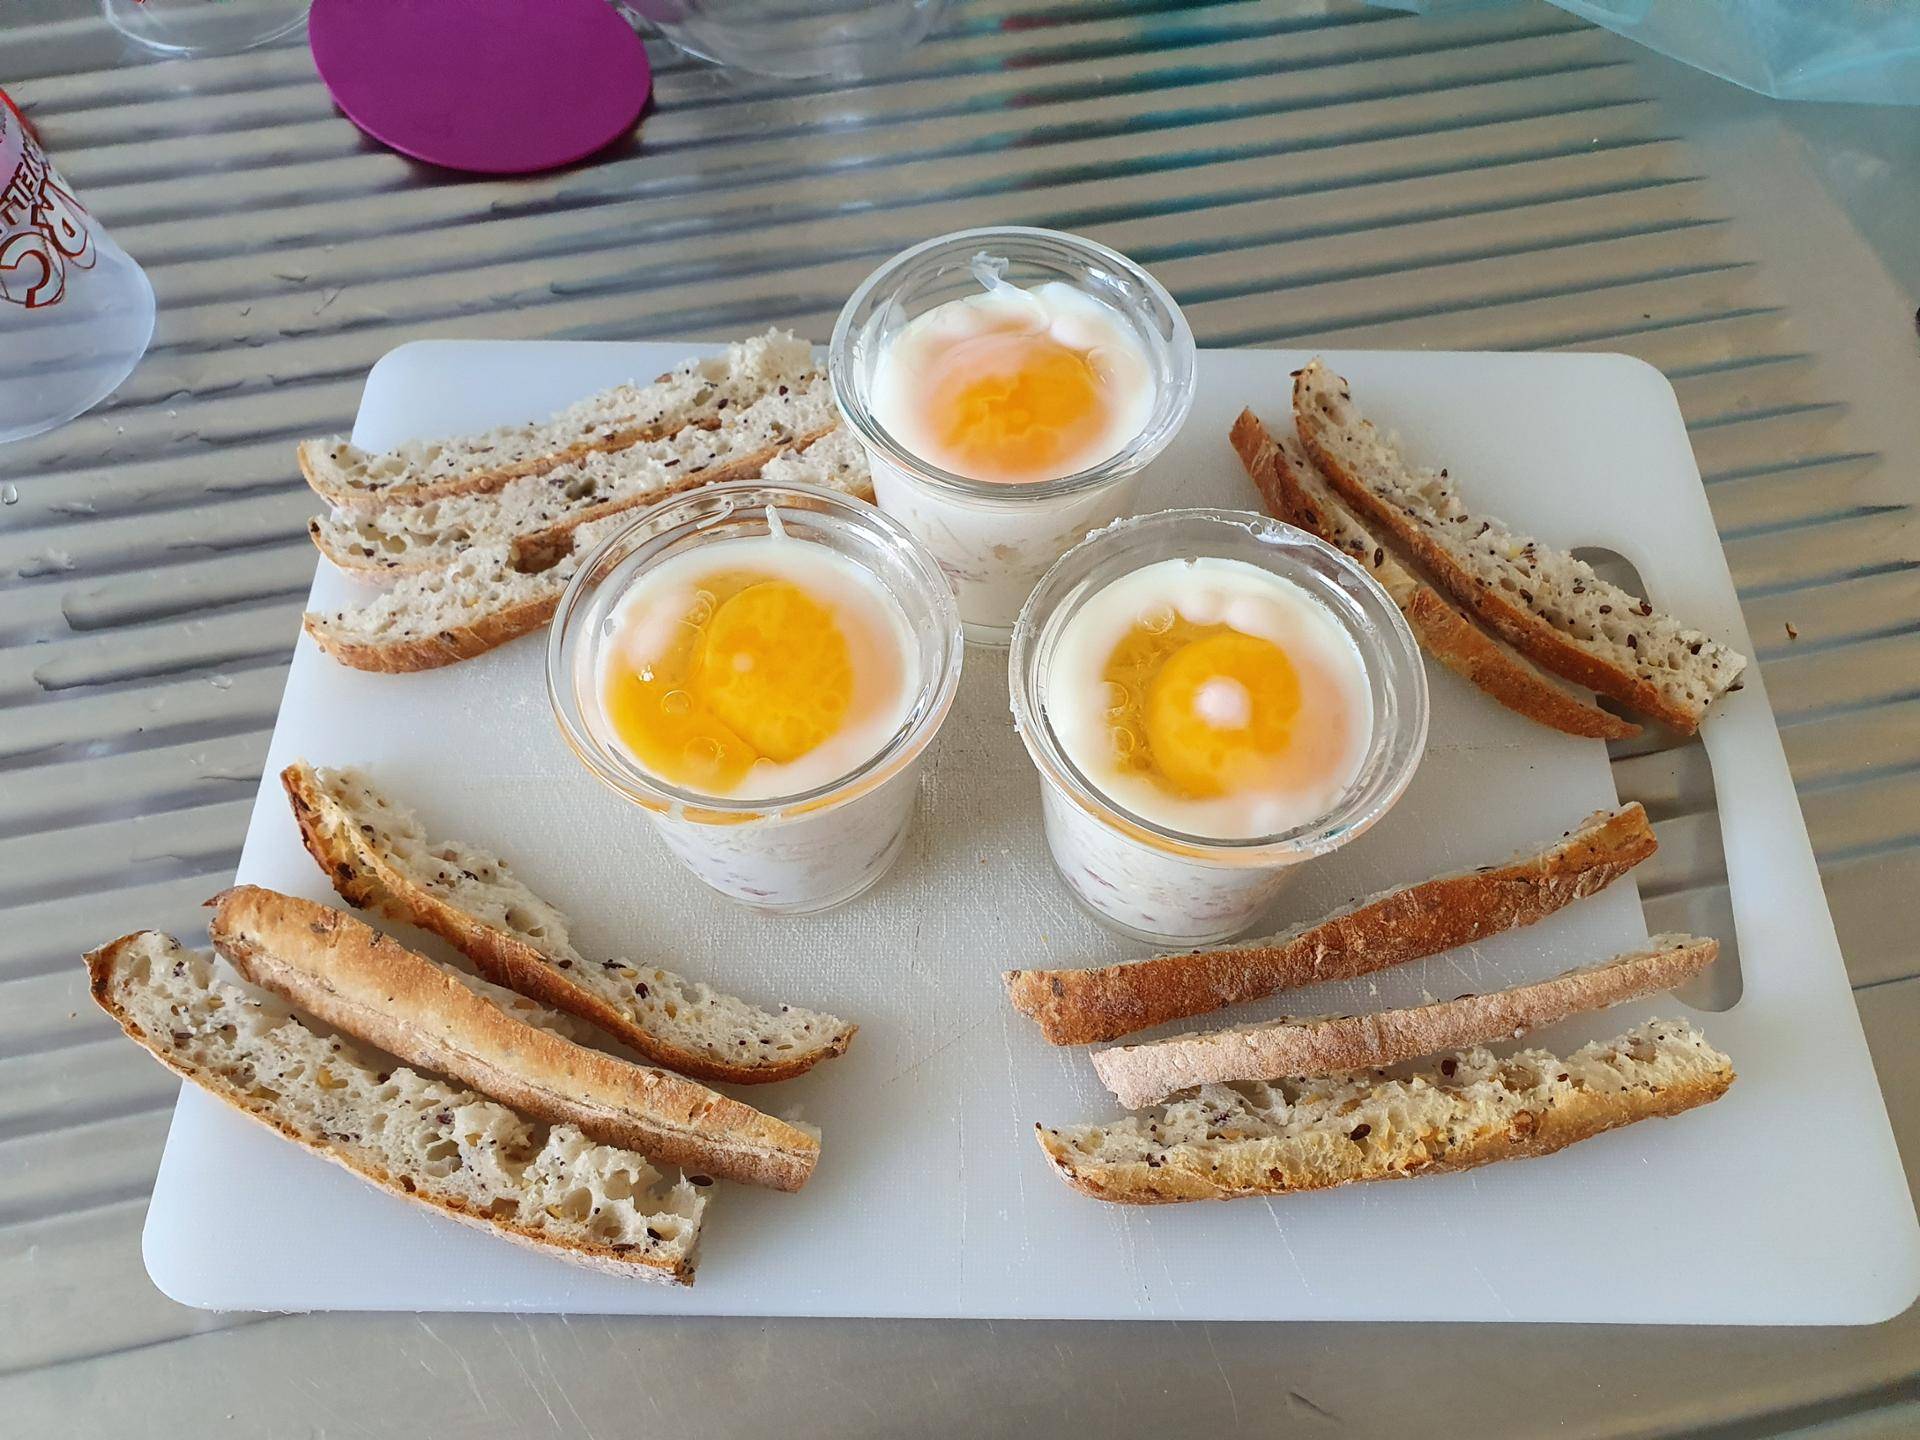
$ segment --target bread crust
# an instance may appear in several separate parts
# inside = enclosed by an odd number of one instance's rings
[[[1296,421],[1301,440],[1338,496],[1404,548],[1453,598],[1531,660],[1556,675],[1593,690],[1685,734],[1695,734],[1706,708],[1688,709],[1669,701],[1652,683],[1582,647],[1547,620],[1505,597],[1500,588],[1474,576],[1453,552],[1346,465],[1327,437],[1325,417],[1313,397],[1314,388],[1329,376],[1317,362],[1295,375],[1294,393]]]
[[[334,479],[329,447],[339,445],[339,438],[301,441],[295,450],[299,467],[310,488],[330,504],[347,510],[372,511],[395,505],[419,504],[462,495],[489,493],[525,476],[541,474],[594,453],[614,451],[669,438],[687,428],[718,429],[719,419],[710,417],[683,425],[648,425],[617,428],[541,454],[505,464],[478,467],[442,479],[406,482],[374,490],[350,485]],[[671,377],[663,376],[655,383],[662,383]]]
[[[655,1063],[700,1081],[751,1084],[787,1080],[845,1052],[857,1027],[850,1025],[811,1050],[795,1050],[774,1064],[726,1065],[659,1035],[565,975],[545,954],[517,936],[485,923],[415,883],[318,787],[310,770],[297,763],[284,769],[281,778],[305,847],[343,899],[356,908],[373,911],[436,934],[467,956],[485,978],[591,1023]]]
[[[1362,975],[1536,922],[1578,899],[1596,893],[1655,852],[1657,842],[1642,806],[1635,802],[1615,811],[1598,813],[1558,840],[1502,863],[1436,878],[1367,898],[1318,922],[1262,944],[1196,953],[1170,954],[1088,970],[1008,970],[1003,977],[1013,1006],[1039,1023],[1048,1041],[1057,1045],[1096,1043],[1309,983]]]
[[[655,490],[601,502],[566,515],[548,525],[512,537],[511,557],[517,567],[531,558],[566,551],[574,532],[583,525],[647,506],[701,487],[756,477],[768,462],[791,450],[802,450],[836,428],[830,425],[696,471]],[[331,544],[318,521],[309,522],[309,536],[324,556],[338,569],[371,582],[380,583],[448,567],[458,557],[451,555],[421,561],[397,557],[357,555]],[[509,537],[488,534],[471,543],[495,542]],[[387,500],[381,509],[404,508],[398,500]],[[548,466],[529,474],[539,474],[556,466]],[[698,428],[718,429],[718,422]],[[433,495],[429,499],[444,499],[447,495]]]
[[[786,1191],[799,1190],[818,1161],[818,1140],[787,1124],[675,1074],[634,1064],[573,1043],[506,1013],[434,963],[338,910],[256,887],[239,886],[217,895],[209,931],[216,948],[244,978],[345,1032],[423,1069],[448,1075],[524,1114],[551,1124],[573,1124],[592,1138],[695,1173]]]
[[[1339,504],[1331,495],[1314,493],[1313,482],[1322,477],[1302,475],[1295,460],[1250,410],[1243,410],[1231,430],[1230,440],[1270,512],[1353,557],[1367,568],[1391,595],[1428,653],[1506,708],[1556,731],[1586,738],[1619,739],[1639,734],[1641,727],[1563,689],[1502,642],[1484,632],[1430,586],[1413,578],[1350,510],[1338,509],[1346,528],[1364,538],[1362,543],[1343,543],[1331,509]]]
[[[1101,1081],[1130,1110],[1154,1104],[1177,1092],[1207,1083],[1319,1076],[1390,1066],[1422,1056],[1513,1038],[1568,1017],[1673,989],[1704,970],[1719,953],[1716,940],[1678,934],[1655,936],[1649,948],[1504,991],[1361,1015],[1293,1019],[1094,1052],[1092,1061]]]
[[[1307,1157],[1281,1157],[1274,1141],[1248,1140],[1226,1148],[1217,1168],[1174,1157],[1162,1164],[1093,1162],[1077,1155],[1055,1132],[1036,1125],[1038,1141],[1058,1174],[1079,1193],[1110,1202],[1140,1205],[1278,1195],[1364,1182],[1461,1171],[1499,1161],[1545,1155],[1613,1129],[1647,1119],[1676,1115],[1718,1099],[1736,1078],[1728,1065],[1683,1084],[1652,1091],[1577,1092],[1539,1113],[1523,1109],[1508,1128],[1482,1131],[1436,1155],[1421,1135],[1402,1135],[1393,1146],[1363,1148],[1339,1131],[1316,1132]]]
[[[486,613],[472,623],[449,628],[424,636],[413,636],[381,641],[361,640],[331,629],[324,614],[310,611],[303,618],[303,629],[328,656],[349,668],[372,673],[413,673],[440,668],[476,657],[548,624],[557,608],[564,587],[555,587],[552,594]]]
[[[519,1245],[612,1275],[689,1285],[695,1280],[691,1259],[665,1256],[651,1259],[614,1249],[611,1245],[550,1237],[511,1220],[476,1213],[459,1200],[402,1183],[402,1179],[365,1156],[308,1135],[279,1113],[273,1101],[242,1091],[220,1076],[186,1063],[130,1016],[112,991],[120,963],[128,948],[151,932],[133,932],[85,955],[91,997],[130,1037],[169,1070],[305,1150],[335,1164],[388,1193]]]

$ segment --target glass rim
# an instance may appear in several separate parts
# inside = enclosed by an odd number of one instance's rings
[[[838,315],[828,346],[827,370],[835,401],[847,423],[866,448],[914,482],[972,500],[1012,504],[1092,490],[1131,475],[1152,462],[1176,436],[1190,413],[1197,385],[1194,337],[1179,305],[1152,273],[1115,249],[1077,235],[1041,227],[1004,225],[966,228],[929,239],[901,251],[872,271],[853,292]],[[874,416],[852,374],[850,350],[854,340],[854,317],[877,291],[941,252],[974,248],[996,239],[1054,246],[1069,254],[1099,261],[1139,286],[1166,319],[1170,334],[1164,342],[1175,362],[1171,400],[1156,396],[1155,414],[1121,451],[1092,466],[1046,481],[988,482],[947,470],[907,450]]]
[[[1303,860],[1334,850],[1365,832],[1394,805],[1409,785],[1424,754],[1430,709],[1424,662],[1411,629],[1398,606],[1373,577],[1351,557],[1308,532],[1258,512],[1196,506],[1125,518],[1091,534],[1061,556],[1033,589],[1016,623],[1009,653],[1009,690],[1015,725],[1036,768],[1074,804],[1122,835],[1161,851],[1221,863],[1262,863],[1280,854]],[[1346,593],[1328,577],[1296,563],[1285,569],[1263,566],[1302,588],[1327,611],[1359,651],[1370,685],[1378,678],[1394,708],[1392,714],[1375,713],[1368,760],[1344,792],[1322,814],[1282,831],[1251,837],[1206,836],[1147,819],[1106,794],[1068,755],[1039,696],[1038,662],[1044,644],[1056,639],[1068,616],[1098,588],[1076,572],[1098,553],[1152,538],[1154,530],[1189,521],[1209,522],[1253,539],[1310,554],[1365,597],[1365,617],[1384,634],[1385,646],[1371,645],[1349,615],[1298,577],[1303,569],[1340,593]]]
[[[558,603],[548,634],[546,669],[548,698],[563,739],[597,779],[654,814],[716,824],[774,821],[823,814],[874,790],[917,760],[938,734],[957,692],[965,645],[956,602],[937,564],[910,533],[872,505],[834,489],[745,480],[703,487],[667,498],[636,513],[630,522],[604,536],[581,562]],[[873,755],[844,774],[801,791],[753,797],[716,796],[678,786],[651,773],[594,737],[580,702],[574,663],[591,594],[609,577],[599,573],[617,551],[653,544],[659,552],[681,553],[681,542],[710,543],[727,535],[694,538],[736,516],[763,515],[768,504],[799,523],[825,512],[901,553],[940,633],[936,664],[921,677],[911,715]],[[621,594],[636,580],[644,564],[623,580]]]

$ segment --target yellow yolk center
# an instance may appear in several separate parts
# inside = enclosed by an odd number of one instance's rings
[[[792,582],[742,573],[708,577],[682,621],[677,639],[667,652],[639,670],[616,668],[607,684],[606,713],[618,735],[650,771],[687,788],[723,794],[737,787],[759,759],[789,764],[838,731],[852,699],[853,675],[847,640],[829,609]]]
[[[1109,406],[1101,381],[1088,355],[1045,336],[1000,330],[958,342],[945,358],[943,370],[928,399],[928,413],[951,468],[987,479],[1025,480],[1056,478],[1077,468],[1077,457],[1107,430]]]
[[[1212,798],[1259,785],[1292,745],[1292,728],[1303,704],[1299,675],[1285,651],[1270,640],[1242,633],[1222,624],[1197,625],[1168,611],[1137,624],[1111,653],[1104,672],[1114,761],[1123,770],[1145,775],[1173,793],[1186,798]]]

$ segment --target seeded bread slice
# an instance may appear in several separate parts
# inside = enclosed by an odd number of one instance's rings
[[[1399,1079],[1380,1071],[1317,1080],[1209,1085],[1157,1109],[1096,1126],[1037,1128],[1039,1142],[1058,1173],[1077,1191],[1112,1203],[1143,1204],[1274,1195],[1474,1168],[1495,1161],[1548,1154],[1617,1127],[1649,1118],[1675,1115],[1719,1098],[1735,1079],[1731,1062],[1686,1022],[1653,1020],[1610,1042],[1595,1042],[1564,1058],[1532,1049],[1501,1060],[1485,1049],[1471,1049],[1424,1065]]]
[[[658,1281],[692,1283],[696,1246],[707,1201],[705,1190],[684,1179],[669,1185],[639,1153],[593,1144],[573,1125],[543,1127],[472,1091],[370,1058],[340,1039],[318,1036],[277,1003],[218,980],[210,957],[185,950],[171,938],[149,930],[118,939],[86,956],[93,998],[125,1031],[169,1069],[271,1129],[390,1193],[548,1254],[609,1273]]]
[[[1003,976],[1014,1007],[1039,1022],[1048,1041],[1058,1045],[1094,1043],[1318,981],[1351,978],[1446,950],[1537,921],[1580,898],[1596,893],[1655,852],[1658,844],[1642,806],[1635,802],[1617,811],[1598,813],[1554,842],[1506,861],[1377,894],[1323,919],[1254,945],[1197,953],[1168,954],[1094,969],[1009,971]]]
[[[296,1007],[415,1066],[456,1079],[538,1121],[576,1125],[590,1137],[699,1174],[787,1191],[800,1189],[811,1173],[820,1152],[817,1138],[681,1076],[585,1048],[513,1017],[460,982],[448,970],[336,909],[245,885],[216,896],[210,933],[216,948],[245,980],[280,995]]]
[[[1577,737],[1616,739],[1639,734],[1640,727],[1559,686],[1507,644],[1484,632],[1430,586],[1418,580],[1333,494],[1296,435],[1272,435],[1250,410],[1243,411],[1233,426],[1230,439],[1270,512],[1348,554],[1365,567],[1390,595],[1428,653],[1505,707],[1538,723]]]
[[[1091,1058],[1101,1080],[1129,1110],[1154,1104],[1177,1092],[1205,1084],[1321,1075],[1388,1066],[1444,1050],[1491,1043],[1571,1016],[1673,989],[1706,968],[1719,953],[1716,941],[1680,934],[1654,936],[1648,949],[1499,992],[1362,1015],[1285,1018],[1267,1024],[1176,1036],[1162,1041],[1098,1051]]]
[[[815,369],[811,347],[788,332],[777,330],[729,346],[723,354],[685,361],[648,386],[622,385],[586,398],[545,422],[506,426],[473,436],[411,442],[385,452],[367,452],[339,437],[301,442],[296,454],[310,487],[335,506],[366,509],[493,491],[520,477],[543,473],[585,456],[667,438],[691,427],[714,426],[727,408],[746,404]]]
[[[511,482],[489,493],[457,495],[410,505],[390,504],[375,510],[340,509],[309,521],[309,533],[322,553],[339,568],[377,583],[454,564],[472,546],[537,535],[542,551],[565,550],[563,542],[577,527],[701,486],[756,476],[772,458],[790,448],[804,448],[840,424],[826,376],[810,371],[753,402],[727,411],[713,428],[688,427],[669,438],[587,456]]]
[[[1412,468],[1352,403],[1347,384],[1316,360],[1295,376],[1294,405],[1300,439],[1340,497],[1410,554],[1462,605],[1542,667],[1687,734],[1695,732],[1709,704],[1734,685],[1748,660],[1730,648],[1654,609],[1650,603],[1607,582],[1577,558],[1468,510],[1444,469],[1436,472]]]
[[[602,539],[630,522],[630,517],[617,514],[575,529],[566,552],[557,556],[526,547],[527,537],[470,547],[448,568],[405,576],[394,588],[355,608],[305,614],[303,627],[324,652],[341,664],[364,671],[395,673],[428,670],[468,660],[547,624],[576,568]],[[816,486],[871,500],[871,479],[865,451],[843,425],[802,451],[782,452],[763,467],[759,478],[767,484]]]
[[[567,917],[525,887],[498,857],[455,842],[429,840],[419,820],[354,771],[319,772],[298,761],[281,774],[306,847],[342,897],[357,908],[372,910],[439,935],[465,954],[487,978],[590,1022],[655,1063],[704,1081],[752,1084],[788,1079],[844,1052],[858,1027],[832,1016],[788,1006],[770,1012],[667,970],[623,960],[589,961],[571,945]]]

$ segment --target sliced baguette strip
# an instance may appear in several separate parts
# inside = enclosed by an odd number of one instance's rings
[[[519,882],[499,858],[455,842],[429,841],[417,817],[377,791],[357,771],[317,772],[298,761],[281,774],[305,846],[347,902],[426,929],[453,944],[489,979],[592,1023],[654,1063],[701,1080],[750,1084],[785,1080],[845,1051],[857,1027],[835,1017],[788,1006],[770,1012],[666,970],[622,960],[591,961],[573,949],[566,917]]]
[[[336,567],[381,584],[411,573],[442,569],[456,562],[468,547],[538,535],[537,551],[565,550],[562,540],[581,525],[634,509],[700,486],[753,477],[773,458],[789,448],[803,448],[835,428],[840,419],[825,376],[814,371],[724,416],[714,429],[690,427],[667,439],[596,454],[508,483],[496,491],[365,510],[340,509],[308,522],[315,545]]]
[[[504,541],[469,548],[448,568],[405,576],[394,588],[357,608],[305,614],[303,627],[325,653],[340,663],[366,672],[403,673],[432,669],[470,659],[547,624],[576,569],[602,539],[630,523],[630,517],[617,514],[575,530],[566,554],[516,557],[517,543]],[[785,452],[763,466],[760,478],[767,484],[809,485],[872,499],[871,479],[864,450],[843,425],[802,452]]]
[[[277,1003],[218,980],[210,957],[185,950],[169,937],[150,931],[123,937],[86,956],[93,998],[133,1038],[169,1069],[276,1132],[395,1195],[551,1255],[612,1274],[690,1284],[707,1195],[685,1178],[670,1186],[640,1154],[594,1144],[574,1126],[541,1127],[478,1094],[402,1067],[388,1067],[340,1040],[312,1032]]]
[[[1249,409],[1236,419],[1230,439],[1270,512],[1341,550],[1364,566],[1390,595],[1429,654],[1508,709],[1542,725],[1579,737],[1614,739],[1638,735],[1640,727],[1559,686],[1508,645],[1480,629],[1437,592],[1410,573],[1332,493],[1296,436],[1288,432],[1274,437]]]
[[[1012,1005],[1038,1022],[1056,1046],[1099,1042],[1310,983],[1359,976],[1535,922],[1576,900],[1597,892],[1655,852],[1657,843],[1642,806],[1635,802],[1614,812],[1599,812],[1558,840],[1506,861],[1379,893],[1333,914],[1254,945],[1205,952],[1169,954],[1092,969],[1007,971],[1004,976]]]
[[[1655,935],[1648,949],[1503,991],[1363,1015],[1293,1018],[1094,1052],[1092,1060],[1101,1081],[1130,1110],[1154,1104],[1177,1092],[1205,1084],[1322,1075],[1394,1065],[1425,1055],[1513,1038],[1568,1017],[1673,989],[1706,968],[1719,952],[1716,941],[1680,934]]]
[[[815,368],[811,347],[788,332],[777,330],[729,346],[721,355],[686,360],[648,386],[622,385],[586,398],[543,423],[503,426],[479,435],[408,443],[386,452],[366,452],[340,437],[302,442],[297,451],[300,467],[310,486],[333,505],[349,508],[375,508],[495,490],[517,478],[542,473],[585,456],[666,438],[690,427],[711,426],[731,406],[744,405]]]
[[[1131,1205],[1262,1196],[1468,1169],[1500,1160],[1542,1155],[1640,1119],[1674,1115],[1720,1098],[1735,1078],[1730,1061],[1686,1022],[1652,1020],[1609,1042],[1594,1042],[1563,1059],[1536,1049],[1503,1059],[1477,1048],[1424,1064],[1402,1079],[1371,1073],[1314,1080],[1206,1086],[1163,1107],[1097,1126],[1037,1130],[1039,1142],[1058,1173],[1075,1189],[1094,1198]]]
[[[1295,377],[1294,404],[1300,439],[1340,497],[1409,552],[1454,598],[1543,668],[1686,733],[1694,733],[1709,704],[1736,682],[1747,658],[1604,580],[1575,556],[1512,531],[1499,520],[1470,512],[1450,483],[1448,472],[1416,470],[1359,414],[1344,382],[1316,360]]]
[[[338,910],[256,887],[242,886],[216,896],[210,934],[216,949],[245,978],[327,1023],[415,1066],[456,1079],[526,1115],[550,1124],[573,1124],[591,1137],[691,1172],[786,1191],[799,1190],[818,1161],[819,1141],[792,1126],[675,1074],[625,1061],[578,1045],[512,1016],[480,996],[441,966]]]

